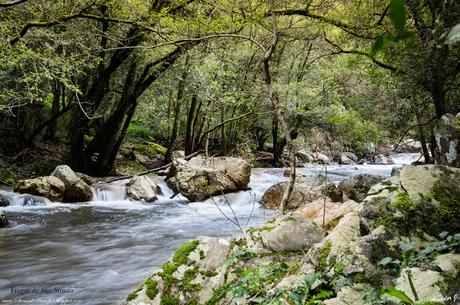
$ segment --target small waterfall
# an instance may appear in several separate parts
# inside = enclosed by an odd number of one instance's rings
[[[7,197],[11,206],[23,206],[28,207],[43,206],[47,206],[51,205],[51,201],[44,197],[37,196],[26,194],[22,194],[10,192],[0,192],[3,196]]]
[[[124,185],[102,184],[98,185],[96,185],[92,190],[93,194],[92,201],[126,201],[127,199],[127,193],[126,186]]]

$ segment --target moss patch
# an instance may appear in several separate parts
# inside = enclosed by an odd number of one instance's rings
[[[173,262],[179,265],[181,265],[188,264],[189,260],[189,256],[191,252],[192,252],[197,248],[199,244],[199,240],[192,240],[180,246],[176,251],[172,259]]]
[[[158,282],[150,278],[145,282],[146,288],[147,286],[146,293],[147,297],[148,297],[153,300],[155,298],[159,291],[158,290]]]
[[[143,286],[138,287],[135,291],[134,291],[129,294],[127,298],[127,301],[130,301],[135,299],[140,291],[142,290]]]
[[[136,144],[135,146],[135,150],[140,152],[150,157],[154,157],[158,155],[162,155],[167,152],[166,151],[167,149],[159,144],[150,142],[146,144]]]
[[[331,251],[332,243],[329,241],[325,243],[325,244],[320,250],[318,258],[318,266],[320,270],[324,270],[328,267],[328,263],[327,259]]]

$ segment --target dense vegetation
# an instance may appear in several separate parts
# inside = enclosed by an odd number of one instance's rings
[[[179,148],[189,154],[202,149],[212,154],[251,156],[267,142],[273,143],[273,164],[279,163],[285,144],[325,151],[333,155],[345,150],[364,155],[369,145],[396,142],[413,125],[420,127],[409,130],[409,136],[429,142],[432,124],[446,112],[460,112],[460,50],[458,42],[460,15],[460,3],[456,1],[418,0],[365,1],[297,0],[293,1],[165,0],[128,0],[37,1],[18,0],[0,3],[0,130],[0,162],[30,163],[31,158],[54,159],[68,163],[77,170],[95,175],[106,175],[111,172],[118,153],[125,146],[153,154],[161,153],[166,164],[170,159],[172,151]],[[4,180],[11,173],[2,173]]]

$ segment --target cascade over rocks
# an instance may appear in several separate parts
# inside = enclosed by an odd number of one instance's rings
[[[15,186],[14,191],[24,194],[28,194],[35,195],[48,198],[49,200],[54,201],[63,202],[64,198],[65,186],[64,182],[58,178],[53,176],[42,176],[44,177],[33,178],[35,179],[19,180]]]
[[[460,146],[459,148],[460,140],[460,112],[456,116],[449,114],[443,115],[436,125],[433,131],[436,142],[435,157],[437,164],[449,166],[454,167],[460,167]]]
[[[173,160],[173,165],[168,176],[167,182],[170,187],[192,201],[203,201],[213,196],[220,195],[224,193],[235,192],[246,188],[250,180],[251,170],[250,164],[244,160],[238,158],[226,157],[208,157],[198,156],[186,161],[185,159],[174,154],[176,156]]]
[[[51,176],[57,177],[63,182],[65,186],[64,197],[64,202],[87,202],[91,200],[92,196],[91,187],[81,179],[76,174],[69,166],[65,165],[60,165],[52,172]]]
[[[127,194],[130,199],[137,201],[151,202],[157,199],[157,195],[160,193],[159,188],[154,181],[150,178],[146,176],[135,176],[127,183]]]

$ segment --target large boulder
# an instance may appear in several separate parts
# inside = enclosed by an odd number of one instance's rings
[[[10,203],[8,197],[4,196],[5,195],[0,194],[0,207],[5,207],[10,205]]]
[[[395,288],[403,292],[413,300],[417,299],[412,290],[411,286],[415,287],[417,296],[419,301],[424,302],[428,302],[436,300],[442,300],[444,297],[441,287],[443,282],[443,278],[439,272],[431,270],[423,270],[420,268],[406,268],[401,271],[401,275],[396,281],[396,286]]]
[[[175,158],[173,162],[173,168],[170,173],[167,182],[174,190],[180,193],[192,201],[202,201],[213,196],[225,193],[238,191],[246,188],[250,180],[251,170],[250,164],[242,159],[229,157],[207,157],[197,156],[188,161],[182,158]]]
[[[151,202],[157,199],[157,194],[159,193],[159,189],[155,182],[150,178],[146,176],[135,176],[127,183],[127,194],[130,199],[137,201]]]
[[[343,203],[333,202],[327,197],[325,202],[323,198],[319,198],[310,203],[306,204],[294,211],[293,215],[308,218],[313,220],[317,224],[322,226],[324,221],[325,228],[330,229],[334,228],[343,216],[351,212],[358,210],[359,204],[354,201],[350,200]]]
[[[315,161],[321,164],[329,164],[331,163],[331,159],[326,155],[320,152],[316,152],[318,153],[314,153],[313,156]]]
[[[310,163],[314,162],[315,159],[313,155],[309,152],[305,150],[299,150],[297,151],[296,152],[296,157],[302,162],[306,163]]]
[[[383,177],[366,174],[360,174],[362,175],[357,175],[344,180],[339,183],[339,187],[348,198],[354,200],[358,202],[362,202],[366,197],[368,192],[372,186],[382,181]]]
[[[322,196],[321,193],[315,188],[310,185],[302,183],[295,183],[288,202],[286,209],[295,209]],[[288,186],[289,182],[281,182],[270,187],[263,195],[261,201],[261,205],[266,208],[278,209],[285,191]]]
[[[455,116],[448,114],[444,115],[438,122],[433,131],[436,142],[435,156],[437,164],[440,164],[455,167],[460,167],[460,149],[459,145],[460,139],[460,112]]]
[[[64,200],[65,186],[64,182],[58,178],[54,176],[43,176],[38,178],[23,180],[19,180],[13,189],[17,192],[45,197],[52,201],[57,201],[61,202]]]
[[[8,226],[9,222],[6,215],[3,211],[0,211],[0,228]]]
[[[189,241],[178,248],[171,259],[163,265],[161,269],[152,276],[143,284],[128,296],[128,305],[142,305],[149,304],[153,305],[168,304],[185,304],[179,300],[194,300],[186,304],[207,304],[213,298],[215,291],[225,282],[227,266],[225,264],[231,246],[227,240],[208,237],[199,237],[195,240]]]
[[[317,243],[323,239],[325,235],[325,230],[311,220],[303,217],[295,216],[285,216],[275,220],[273,223],[269,223],[262,227],[247,230],[246,239],[248,248],[255,253],[270,253],[276,251],[286,251],[284,252],[295,251],[308,250],[313,244]]]
[[[92,197],[92,193],[91,189],[88,184],[81,179],[76,174],[69,166],[65,165],[59,165],[54,170],[51,175],[58,178],[63,182],[65,186],[64,197],[64,202],[86,202],[90,201]]]

